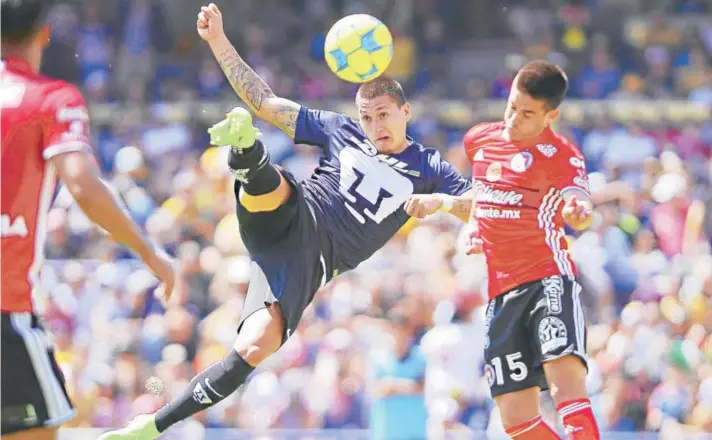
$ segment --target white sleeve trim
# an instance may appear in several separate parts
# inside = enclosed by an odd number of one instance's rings
[[[85,151],[91,151],[91,147],[87,142],[81,141],[73,141],[51,145],[44,150],[43,155],[44,159],[48,160],[57,155],[64,154],[70,152]]]
[[[562,189],[560,192],[563,196],[566,192],[570,192],[579,191],[590,197],[591,196],[590,192],[579,186],[576,185],[572,186],[568,186]]]

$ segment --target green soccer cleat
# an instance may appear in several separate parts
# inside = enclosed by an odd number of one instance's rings
[[[207,130],[210,136],[211,144],[217,146],[231,146],[239,150],[249,149],[262,134],[260,130],[253,126],[252,121],[252,116],[249,111],[241,107],[236,107],[226,114],[226,119],[217,123]]]
[[[116,430],[107,432],[101,435],[97,440],[153,440],[157,438],[162,434],[156,429],[155,418],[155,414],[143,414],[135,417],[126,427]]]

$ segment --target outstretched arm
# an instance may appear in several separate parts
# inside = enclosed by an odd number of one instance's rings
[[[199,35],[207,42],[231,85],[240,98],[261,118],[275,125],[293,139],[295,136],[297,120],[301,106],[293,101],[276,96],[269,86],[264,81],[242,58],[224,33],[222,15],[216,5],[203,6],[198,16],[197,26]]]
[[[474,194],[474,189],[469,181],[465,178],[449,163],[441,159],[441,155],[437,152],[428,157],[432,166],[435,184],[433,194],[422,194],[412,196],[404,207],[409,215],[420,218],[433,214],[438,211],[448,212],[466,223],[468,222]]]
[[[84,99],[79,91],[73,86],[65,85],[54,90],[43,99],[41,116],[45,122],[43,129],[42,157],[58,174],[66,188],[89,219],[109,233],[113,239],[133,250],[162,282],[161,290],[156,292],[163,301],[171,295],[175,282],[175,272],[170,259],[162,251],[157,251],[145,237],[139,227],[124,210],[119,201],[101,179],[99,170],[91,154],[87,153],[91,148],[89,143],[90,119]]]
[[[99,177],[99,170],[88,155],[81,151],[71,151],[66,153],[53,156],[49,160],[78,205],[90,220],[108,232],[114,240],[128,247],[138,255],[164,284],[160,287],[162,291],[158,293],[162,300],[167,300],[170,296],[174,287],[175,277],[174,270],[168,258],[160,252],[155,251],[138,226],[125,212],[110,190]]]
[[[460,219],[464,222],[467,223],[470,219],[472,208],[474,197],[474,189],[470,189],[470,190],[461,196],[452,196],[452,207],[449,211],[450,213]]]
[[[474,190],[471,189],[459,196],[454,196],[446,194],[420,194],[411,196],[404,208],[409,215],[418,218],[422,218],[440,211],[449,213],[467,223],[470,217],[470,213],[473,199]]]

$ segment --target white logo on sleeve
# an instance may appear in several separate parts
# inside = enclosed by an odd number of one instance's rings
[[[85,107],[81,106],[75,107],[65,107],[58,109],[56,116],[57,122],[67,122],[74,121],[85,122],[89,121],[89,115],[88,111]]]
[[[198,403],[202,405],[209,405],[213,403],[209,397],[200,383],[197,383],[193,391],[193,399]]]
[[[582,160],[577,157],[571,157],[569,161],[571,165],[577,168],[585,169],[585,164],[583,160]]]
[[[583,169],[578,169],[577,172],[578,172],[578,176],[574,177],[573,180],[574,184],[580,187],[586,191],[586,192],[590,192],[589,182],[588,177]]]

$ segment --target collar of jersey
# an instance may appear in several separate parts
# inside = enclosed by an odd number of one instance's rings
[[[533,147],[537,144],[542,143],[550,143],[550,139],[552,131],[550,126],[546,126],[544,130],[537,137],[528,140],[520,141],[512,141],[511,143],[517,147],[521,149],[525,149]],[[498,131],[498,135],[500,139],[504,139],[503,133],[504,127],[503,124],[501,130]]]
[[[410,144],[403,150],[397,153],[389,154],[385,154],[385,156],[394,157],[398,157],[407,154],[414,146],[419,144],[413,139],[413,138],[407,135],[406,136],[406,140],[410,142]]]
[[[18,71],[31,71],[31,68],[29,64],[26,60],[18,58],[14,58],[8,57],[9,58],[2,57],[2,63],[3,67]]]

